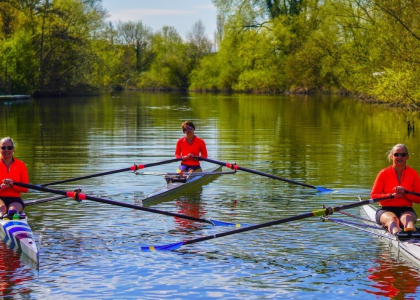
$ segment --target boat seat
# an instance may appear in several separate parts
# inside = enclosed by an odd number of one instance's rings
[[[165,176],[165,181],[166,179],[167,184],[176,182],[180,182],[185,183],[187,182],[187,178],[183,176]]]

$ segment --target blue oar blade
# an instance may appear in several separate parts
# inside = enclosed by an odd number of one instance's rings
[[[141,251],[145,252],[164,251],[171,251],[180,248],[184,243],[184,241],[181,242],[164,245],[158,246],[145,246],[141,247]]]
[[[221,226],[238,227],[245,227],[253,225],[251,224],[235,223],[224,222],[222,221],[214,220],[210,220],[214,225],[215,226]]]
[[[338,191],[333,190],[322,187],[318,187],[318,186],[316,187],[317,191],[318,191],[322,193],[338,193]]]

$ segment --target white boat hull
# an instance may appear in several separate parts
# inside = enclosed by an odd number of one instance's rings
[[[217,175],[204,175],[200,176],[192,176],[188,179],[186,183],[180,182],[174,182],[168,183],[165,187],[154,192],[148,195],[146,198],[142,199],[142,203],[145,205],[149,205],[153,202],[159,200],[190,188],[191,187],[203,183],[208,180]],[[222,168],[218,166],[216,167],[210,168],[203,171],[204,172],[214,172]]]
[[[20,249],[27,256],[34,261],[38,263],[39,256],[39,252],[33,236],[32,231],[27,222],[26,216],[24,219],[12,220],[0,219],[0,231],[6,243],[10,244],[11,247],[16,247]]]
[[[418,239],[401,240],[397,239],[394,235],[390,234],[387,230],[383,229],[379,229],[375,232],[385,236],[386,241],[392,244],[392,245],[398,252],[402,254],[410,260],[414,262],[420,266],[420,240]],[[375,221],[376,208],[371,205],[364,205],[361,209],[370,220]]]

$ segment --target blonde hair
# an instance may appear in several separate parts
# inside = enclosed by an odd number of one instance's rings
[[[2,144],[7,141],[10,141],[11,142],[13,147],[15,147],[15,144],[12,138],[8,137],[3,137],[5,138],[1,138],[0,143],[1,144]]]
[[[389,161],[392,161],[392,157],[393,151],[397,149],[398,148],[404,148],[408,156],[408,149],[406,145],[404,144],[397,144],[391,148],[387,153],[387,158],[388,156]]]

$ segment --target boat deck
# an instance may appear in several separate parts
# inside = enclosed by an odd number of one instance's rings
[[[5,241],[11,248],[15,248],[19,249],[34,262],[38,262],[39,254],[37,246],[30,227],[28,224],[26,216],[24,213],[21,213],[21,218],[14,220],[15,219],[10,220],[5,218],[0,220],[0,233]]]
[[[189,189],[198,185],[202,185],[214,179],[214,178],[219,175],[215,174],[213,175],[191,176],[185,183],[181,182],[171,182],[166,184],[166,186],[150,194],[145,198],[140,201],[145,205],[149,205],[156,204],[157,202],[174,195],[182,191]],[[222,166],[218,166],[203,170],[204,174],[205,173],[217,172],[222,170]]]
[[[404,240],[399,239],[395,236],[391,234],[385,229],[379,229],[374,232],[382,238],[387,242],[394,247],[398,254],[402,253],[406,258],[420,266],[420,240],[416,238]],[[361,209],[363,213],[367,216],[370,221],[375,221],[376,208],[371,205],[364,205]]]

